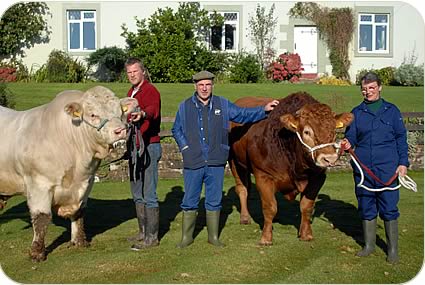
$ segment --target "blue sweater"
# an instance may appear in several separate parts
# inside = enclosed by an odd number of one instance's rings
[[[197,98],[195,92],[193,96],[182,102],[179,107],[172,130],[173,135],[182,153],[184,167],[190,169],[197,169],[206,166],[224,166],[227,161],[230,147],[228,141],[229,121],[240,123],[246,123],[255,122],[265,118],[266,114],[263,106],[251,108],[245,108],[239,107],[222,97],[211,95],[208,107],[208,138],[206,138],[202,120],[202,109],[203,107]]]
[[[358,106],[353,109],[354,119],[350,126],[347,127],[345,135],[350,142],[356,154],[361,162],[371,169],[373,173],[379,177],[382,181],[387,182],[394,174],[399,165],[409,166],[408,155],[407,134],[400,111],[395,105],[383,100],[382,106],[374,113],[368,109],[367,104],[363,102]],[[380,184],[371,178],[364,171],[365,179],[364,184],[369,187],[383,187]],[[360,178],[358,168],[352,164],[354,171],[356,183],[358,183]]]

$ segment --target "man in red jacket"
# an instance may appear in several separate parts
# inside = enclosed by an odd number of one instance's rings
[[[140,106],[140,110],[131,114],[129,121],[131,124],[130,136],[127,147],[130,154],[129,159],[129,166],[131,190],[136,211],[139,228],[139,232],[133,237],[129,238],[130,241],[137,242],[131,246],[131,250],[139,250],[159,245],[158,235],[159,225],[159,208],[157,192],[156,191],[158,179],[158,163],[162,154],[159,135],[161,118],[160,112],[161,106],[160,94],[156,88],[149,82],[145,78],[145,69],[140,59],[136,58],[129,58],[125,64],[128,79],[132,86],[127,93],[128,97],[136,98]]]

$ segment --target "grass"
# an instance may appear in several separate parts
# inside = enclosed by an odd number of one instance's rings
[[[237,98],[248,96],[261,96],[277,98],[282,98],[293,92],[302,91],[308,92],[320,101],[329,105],[337,112],[348,112],[362,101],[360,91],[358,86],[324,86],[312,84],[215,84],[214,94],[221,95],[234,102]],[[85,90],[100,83],[62,84],[64,83],[11,83],[7,85],[15,95],[17,103],[16,110],[25,110],[48,102],[53,99],[55,95],[64,90],[71,89]],[[383,91],[383,97],[387,100],[397,105],[402,112],[424,112],[424,87],[404,87],[384,86]],[[179,103],[186,98],[192,95],[194,90],[193,84],[155,84],[161,94],[162,104],[162,116],[175,116]],[[115,92],[120,97],[126,96],[128,89],[131,85],[123,83],[101,83]]]
[[[159,183],[158,192],[160,199],[160,228],[161,246],[142,252],[132,252],[126,237],[136,232],[137,223],[128,183],[109,182],[97,183],[90,197],[86,223],[87,235],[91,242],[91,248],[68,248],[70,236],[68,221],[55,217],[48,230],[47,245],[49,252],[47,261],[40,263],[32,263],[27,254],[33,236],[25,199],[17,196],[12,198],[0,216],[0,263],[4,272],[17,283],[167,283],[294,283],[298,284],[353,283],[386,284],[408,282],[420,272],[424,258],[424,239],[423,172],[409,172],[410,176],[418,183],[419,192],[415,193],[402,189],[400,193],[399,243],[401,262],[395,266],[385,263],[385,234],[382,220],[378,221],[377,251],[368,258],[355,258],[355,252],[361,248],[361,224],[357,214],[357,204],[354,193],[351,172],[329,172],[327,180],[318,197],[312,225],[315,239],[311,242],[298,241],[297,228],[299,224],[299,201],[287,202],[278,194],[279,211],[273,224],[274,245],[270,247],[257,246],[261,234],[262,216],[258,194],[254,189],[250,192],[249,206],[254,222],[247,226],[239,225],[239,208],[232,177],[226,177],[223,194],[222,225],[221,239],[227,246],[221,250],[206,243],[205,215],[202,203],[195,233],[195,243],[183,250],[175,248],[181,237],[181,214],[179,206],[183,195],[183,179],[162,179]]]
[[[423,172],[412,172],[408,174],[418,183],[418,194],[401,189],[400,212],[400,264],[391,266],[385,262],[385,236],[382,220],[378,222],[377,250],[372,256],[365,258],[354,257],[355,252],[361,248],[362,231],[356,208],[357,204],[353,191],[352,175],[348,172],[331,172],[317,200],[312,226],[315,238],[312,242],[300,242],[297,237],[299,221],[299,201],[288,203],[278,195],[279,211],[274,223],[274,245],[270,247],[257,246],[261,234],[262,216],[258,194],[255,190],[251,191],[249,206],[254,222],[246,226],[239,225],[239,208],[232,177],[226,177],[224,187],[221,240],[227,245],[224,249],[218,249],[206,244],[205,214],[201,205],[200,214],[195,232],[195,243],[184,250],[174,248],[181,236],[181,214],[179,206],[183,195],[183,179],[160,179],[158,190],[160,200],[160,229],[161,245],[144,252],[131,252],[126,237],[136,232],[137,224],[128,182],[105,182],[96,184],[90,196],[86,222],[87,236],[91,242],[91,247],[83,249],[67,247],[70,237],[69,222],[55,216],[47,232],[46,243],[49,254],[46,262],[32,263],[27,255],[32,239],[32,229],[25,200],[22,196],[13,197],[0,215],[0,264],[4,272],[16,282],[23,283],[188,283],[321,283],[365,283],[374,284],[403,283],[413,279],[420,271],[424,258],[424,239]],[[216,84],[215,93],[233,101],[242,96],[263,96],[281,98],[292,92],[307,91],[322,102],[330,105],[336,112],[349,111],[362,100],[358,86],[343,87],[331,86],[276,84]],[[15,83],[7,85],[16,97],[16,110],[25,110],[49,102],[58,93],[67,89],[85,90],[97,84],[58,84]],[[402,112],[424,112],[424,87],[385,87],[383,97],[398,106]],[[156,84],[162,96],[162,116],[174,116],[179,103],[193,93],[193,84]],[[120,97],[126,96],[129,84],[108,83],[103,85],[111,89]]]

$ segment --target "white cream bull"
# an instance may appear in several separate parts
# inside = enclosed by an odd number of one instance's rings
[[[118,99],[112,91],[104,87],[98,86],[85,91],[64,91],[57,95],[50,103],[25,111],[15,111],[0,106],[0,210],[5,204],[6,199],[12,196],[21,194],[27,196],[27,203],[30,211],[34,235],[30,251],[31,258],[35,261],[46,260],[45,244],[44,240],[48,225],[51,221],[53,209],[60,217],[71,219],[71,244],[78,246],[88,246],[84,230],[83,214],[89,194],[92,188],[94,175],[101,162],[118,144],[125,143],[127,132],[126,119],[128,114],[138,106],[136,99],[128,98]]]

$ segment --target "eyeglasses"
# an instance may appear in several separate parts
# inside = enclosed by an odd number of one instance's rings
[[[379,86],[377,85],[373,85],[369,86],[365,86],[361,88],[362,93],[363,92],[367,92],[365,91],[369,90],[373,91],[379,88]]]

